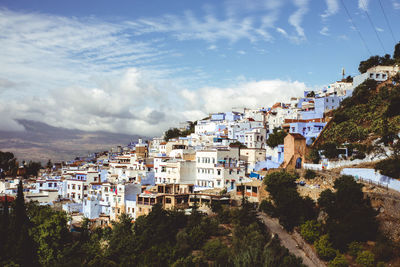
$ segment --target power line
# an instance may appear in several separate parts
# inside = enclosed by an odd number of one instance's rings
[[[380,44],[381,44],[384,54],[386,54],[386,51],[383,44],[382,40],[380,38],[375,26],[374,25],[364,4],[364,2],[365,1],[361,0],[360,1],[363,6],[363,8],[371,25],[371,26],[373,29]]]
[[[371,57],[372,55],[372,54],[367,45],[367,44],[361,34],[361,33],[353,21],[351,17],[349,12],[344,3],[344,0],[341,0],[341,2],[351,23],[353,26],[353,28],[357,31],[360,38],[366,49],[370,55]]]
[[[391,35],[393,39],[394,43],[396,43],[396,39],[393,32],[388,20],[387,15],[386,17],[386,12],[384,10],[383,6],[381,2],[381,0],[379,0],[379,2],[381,9],[383,13],[388,27],[391,33]]]

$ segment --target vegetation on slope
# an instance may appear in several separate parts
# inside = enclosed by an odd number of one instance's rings
[[[334,111],[333,121],[330,126],[323,133],[322,137],[324,142],[333,142],[339,144],[347,142],[352,143],[365,141],[370,136],[375,136],[375,138],[380,138],[386,143],[393,142],[394,137],[400,130],[400,112],[397,106],[400,100],[400,85],[386,84],[382,86],[377,91],[377,82],[373,80],[367,80],[353,91],[353,96],[344,100],[339,108]]]
[[[362,189],[363,185],[356,182],[352,176],[342,176],[335,181],[334,187],[335,191],[327,189],[321,193],[316,206],[314,202],[308,202],[307,199],[303,199],[292,189],[296,187],[294,182],[295,176],[287,172],[275,172],[266,176],[265,180],[266,188],[271,197],[270,201],[264,200],[260,206],[261,210],[279,219],[280,223],[288,229],[298,226],[300,233],[308,243],[313,244],[320,258],[329,262],[329,266],[349,266],[348,258],[362,266],[382,266],[383,263],[391,260],[399,248],[378,231],[378,224],[376,219],[377,213],[372,207],[369,198],[364,196]],[[374,245],[368,245],[367,241],[375,241]],[[347,258],[343,254],[348,254]]]
[[[0,226],[1,233],[0,252],[0,266],[7,266],[259,266],[282,267],[299,267],[303,266],[300,259],[290,254],[287,249],[281,246],[278,238],[272,238],[265,226],[258,218],[253,205],[245,201],[240,208],[233,208],[219,205],[213,206],[217,214],[211,217],[201,214],[195,206],[191,215],[185,215],[183,211],[173,210],[163,210],[160,205],[155,205],[149,215],[139,217],[135,223],[125,214],[121,216],[119,222],[114,222],[112,227],[90,229],[89,220],[85,220],[80,234],[72,233],[68,230],[66,214],[47,207],[30,203],[25,206],[22,191],[20,184],[18,197],[11,210],[7,208],[1,215]]]

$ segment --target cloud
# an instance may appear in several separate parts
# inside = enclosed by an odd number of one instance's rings
[[[329,28],[326,26],[324,26],[320,31],[319,33],[322,35],[329,36]]]
[[[384,29],[377,27],[376,26],[376,30],[379,32],[384,32]]]
[[[0,78],[0,88],[5,88],[7,89],[15,87],[18,84],[14,82],[9,80],[10,79],[6,79]]]
[[[301,41],[306,39],[305,33],[303,28],[302,28],[301,24],[303,20],[304,16],[308,11],[308,0],[293,0],[294,5],[298,8],[289,18],[289,24],[290,24],[295,28],[297,35],[298,36],[292,36],[293,40],[297,41]]]
[[[0,121],[0,129],[2,129],[4,131],[10,131],[14,132],[16,131],[18,132],[25,131],[25,130],[24,126],[20,124],[16,121],[15,120],[4,116],[5,114],[0,111],[1,116],[2,114],[2,118]]]
[[[215,45],[211,45],[206,48],[209,50],[216,50],[217,48],[217,46]]]
[[[288,35],[286,31],[284,29],[277,27],[276,30],[278,32],[284,36],[287,37]]]
[[[321,16],[322,18],[326,18],[330,16],[334,15],[338,12],[339,8],[339,5],[338,0],[325,0],[327,7],[327,8],[323,14]]]
[[[143,19],[133,22],[116,23],[103,21],[93,18],[70,18],[45,14],[16,12],[0,8],[0,87],[22,89],[0,92],[10,97],[0,97],[0,128],[4,130],[25,130],[14,119],[27,119],[45,122],[53,126],[92,131],[98,130],[150,136],[160,134],[166,129],[177,124],[181,121],[201,119],[211,112],[230,110],[234,106],[256,107],[267,106],[295,95],[300,95],[305,88],[304,83],[278,80],[266,81],[248,81],[245,77],[231,86],[221,87],[206,87],[196,82],[206,80],[207,74],[200,68],[170,67],[164,60],[179,56],[176,51],[167,49],[163,44],[163,40],[147,38],[143,41],[138,41],[136,36],[147,32],[168,32],[183,40],[188,39],[198,39],[208,41],[223,39],[229,41],[244,39],[251,41],[260,40],[269,40],[268,27],[273,24],[277,14],[263,16],[257,21],[249,17],[240,19],[228,16],[221,20],[209,13],[202,17],[197,17],[188,11],[183,17],[164,16],[158,19]],[[271,1],[265,11],[276,12],[277,2]],[[188,90],[187,85],[188,81],[198,85]],[[282,28],[275,29],[282,34],[286,33]]]
[[[358,0],[358,8],[364,11],[368,11],[368,8],[370,0]]]
[[[243,50],[240,50],[236,52],[241,55],[245,55],[247,53]]]
[[[170,15],[166,15],[156,18],[143,18],[136,21],[127,23],[134,30],[135,34],[140,35],[152,33],[169,33],[178,40],[201,40],[209,42],[215,42],[219,40],[227,40],[230,42],[236,42],[243,39],[253,42],[259,40],[270,41],[271,37],[267,31],[267,27],[271,25],[277,18],[273,12],[269,15],[265,15],[260,19],[263,23],[257,28],[255,18],[248,16],[240,17],[228,16],[225,18],[218,18],[214,13],[206,13],[203,17],[199,17],[190,11],[186,11],[182,16]]]
[[[393,6],[394,9],[399,10],[400,8],[400,2],[398,1],[393,0],[392,2]]]
[[[76,87],[61,88],[41,97],[31,96],[27,98],[22,102],[15,99],[10,101],[0,100],[0,104],[3,108],[0,112],[1,116],[9,118],[1,123],[2,129],[24,130],[13,119],[21,118],[42,121],[54,126],[92,131],[97,130],[150,136],[159,135],[166,129],[177,124],[181,121],[201,119],[211,112],[228,111],[235,106],[245,106],[253,108],[269,106],[278,101],[286,100],[293,96],[300,96],[306,88],[304,83],[278,80],[264,81],[245,81],[230,87],[203,87],[196,90],[191,90],[173,87],[173,81],[158,79],[145,71],[137,69],[129,69],[114,80],[94,88]],[[13,115],[5,114],[5,110],[13,110]]]
[[[201,110],[208,114],[209,113],[221,111],[228,111],[232,109],[232,107],[243,106],[252,108],[272,106],[275,102],[285,101],[294,96],[300,96],[306,88],[305,83],[277,80],[270,80],[266,81],[258,81],[244,82],[234,86],[222,88],[214,87],[204,87],[195,92],[193,98],[199,99],[195,103],[191,103],[197,110]],[[191,101],[188,97],[187,101]]]

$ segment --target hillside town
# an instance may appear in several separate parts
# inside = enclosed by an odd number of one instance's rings
[[[318,139],[332,118],[332,111],[338,108],[343,101],[352,95],[354,89],[369,78],[380,83],[393,82],[391,78],[399,73],[399,65],[394,66],[377,66],[370,68],[363,74],[353,77],[348,77],[315,91],[305,91],[303,97],[293,96],[289,101],[276,103],[270,107],[260,107],[256,109],[245,108],[211,114],[206,118],[194,122],[185,122],[165,132],[164,136],[153,138],[149,140],[140,139],[127,145],[60,163],[52,163],[40,171],[37,177],[32,176],[23,180],[25,201],[37,201],[42,205],[46,205],[63,210],[69,214],[71,227],[78,225],[85,217],[97,226],[104,226],[118,220],[121,214],[128,214],[134,222],[140,216],[149,214],[155,204],[161,204],[164,209],[181,209],[190,214],[193,205],[198,205],[199,209],[205,213],[210,212],[211,203],[228,203],[239,202],[245,195],[250,202],[259,203],[265,196],[262,179],[268,172],[278,169],[288,170],[305,168],[321,170],[330,166],[346,166],[350,159],[344,149],[338,160],[332,162],[321,154],[321,161],[315,165],[307,159],[308,150]],[[16,196],[18,182],[24,175],[24,166],[20,165],[17,178],[6,177],[0,183],[0,195],[12,199]],[[285,134],[283,142],[273,143],[271,136]],[[174,130],[179,133],[170,138],[169,134]],[[372,161],[371,157],[365,157],[364,162]]]

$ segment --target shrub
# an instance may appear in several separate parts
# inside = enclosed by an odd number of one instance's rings
[[[366,155],[364,152],[358,151],[352,156],[352,159],[363,159],[367,156]]]
[[[269,136],[266,142],[269,147],[273,148],[279,145],[284,143],[284,138],[286,137],[287,133],[283,130],[279,128],[274,128],[273,131],[273,133],[269,134]]]
[[[271,217],[275,217],[275,208],[271,202],[272,201],[270,201],[263,199],[259,206],[259,210],[271,216]]]
[[[379,162],[375,165],[375,170],[379,170],[381,174],[394,178],[400,178],[400,158],[398,157],[391,157],[393,158],[388,158],[383,160]]]
[[[357,257],[358,253],[362,251],[363,249],[362,243],[360,242],[355,241],[351,242],[348,246],[348,251],[349,255],[354,256],[352,257]]]
[[[204,256],[208,259],[214,261],[219,265],[224,265],[228,263],[226,262],[229,258],[229,250],[227,246],[220,241],[220,239],[213,239],[213,240],[206,241],[208,242],[203,246]]]
[[[311,220],[307,221],[300,226],[300,233],[303,238],[309,243],[313,243],[320,238],[321,234],[321,224],[318,222],[314,220]]]
[[[329,241],[329,237],[328,235],[324,235],[320,237],[319,240],[315,241],[314,245],[316,249],[317,253],[321,259],[328,261],[334,259],[336,255],[336,250],[332,247],[332,243]]]
[[[321,158],[320,157],[319,153],[317,149],[313,148],[314,149],[311,149],[307,156],[307,159],[311,161],[312,163],[317,164],[318,164]]]
[[[334,259],[333,260],[329,262],[328,267],[346,267],[348,266],[348,262],[344,255],[339,253],[338,253]]]
[[[308,179],[314,179],[316,176],[316,172],[312,170],[308,169],[307,169],[305,173],[305,178]]]
[[[356,263],[360,265],[360,266],[367,267],[373,267],[375,264],[375,258],[373,253],[367,250],[359,253],[356,259]]]
[[[337,144],[333,142],[327,142],[321,146],[321,148],[323,151],[323,155],[326,157],[330,159],[337,158],[339,154],[339,150],[337,148]]]
[[[393,248],[394,244],[389,240],[386,238],[382,239],[384,240],[380,239],[381,240],[378,239],[372,251],[376,257],[376,260],[383,261],[388,261],[392,258],[394,253]]]

